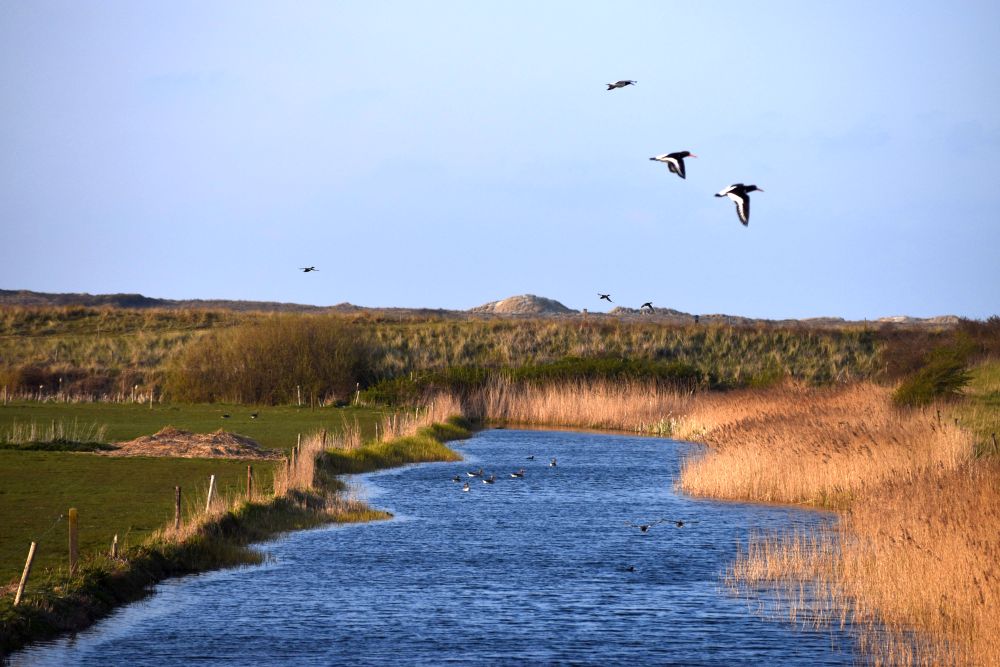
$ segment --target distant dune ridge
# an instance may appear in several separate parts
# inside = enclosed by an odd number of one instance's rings
[[[555,300],[530,294],[525,294],[494,301],[469,309],[469,312],[478,313],[517,314],[553,315],[571,314],[580,312],[569,308]]]
[[[323,313],[377,313],[393,315],[429,316],[461,319],[470,316],[519,316],[552,317],[580,316],[649,318],[658,322],[687,324],[695,321],[695,315],[669,308],[654,306],[653,312],[620,305],[605,313],[573,310],[556,300],[531,294],[513,296],[483,304],[465,311],[427,308],[367,307],[354,305],[346,302],[330,306],[320,306],[277,302],[210,299],[173,300],[148,297],[140,294],[93,295],[85,293],[46,293],[27,290],[0,290],[0,306],[24,306],[41,307],[64,306],[105,307],[140,309],[147,308],[225,310],[241,311]],[[724,314],[699,314],[698,321],[705,324],[721,324],[735,326],[762,324],[788,325],[799,324],[821,327],[835,327],[853,322],[837,317],[771,320]],[[900,315],[875,319],[870,323],[906,326],[952,326],[960,320],[952,315],[921,318]]]

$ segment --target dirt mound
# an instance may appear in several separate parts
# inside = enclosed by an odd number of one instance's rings
[[[282,457],[282,453],[272,450],[262,449],[258,443],[250,438],[221,430],[208,434],[197,434],[167,426],[155,434],[116,444],[119,449],[101,453],[108,456],[141,456],[164,457],[248,459],[277,459]]]
[[[487,303],[470,309],[469,312],[507,314],[567,314],[576,312],[555,300],[528,294],[527,295],[513,296],[497,301]]]

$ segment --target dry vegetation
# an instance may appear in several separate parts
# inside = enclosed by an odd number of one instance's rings
[[[791,603],[787,608],[793,618],[848,623],[858,629],[865,649],[879,664],[1000,664],[1000,464],[977,457],[971,418],[993,404],[939,404],[923,409],[898,408],[891,402],[892,389],[868,383],[828,388],[795,386],[716,393],[684,393],[641,383],[571,383],[542,387],[496,383],[468,399],[467,410],[491,421],[608,428],[667,434],[708,444],[702,453],[686,461],[677,485],[688,493],[714,497],[803,504],[839,509],[841,513],[831,532],[755,537],[733,567],[731,583],[751,589],[763,582],[778,586]],[[985,364],[987,379],[973,386],[994,387],[996,364]]]

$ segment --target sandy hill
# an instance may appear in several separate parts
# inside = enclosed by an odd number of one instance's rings
[[[469,309],[469,312],[478,313],[513,314],[546,315],[555,315],[572,314],[578,312],[569,308],[555,300],[530,294],[509,297],[501,300],[491,302]]]

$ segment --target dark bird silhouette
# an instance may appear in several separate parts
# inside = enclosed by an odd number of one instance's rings
[[[696,315],[698,314],[694,315],[694,323],[697,324],[699,323],[700,319],[700,315]]]
[[[637,82],[633,80],[618,80],[617,82],[605,84],[608,86],[607,89],[609,91],[618,88],[623,88],[629,85],[635,85]]]
[[[462,481],[459,475],[457,475],[452,478],[452,481],[457,483]]]
[[[641,305],[640,308],[641,311],[644,308],[648,308],[650,312],[654,312],[654,310],[653,306],[651,302],[646,302]]]
[[[662,520],[658,520],[646,523],[638,524],[628,521],[625,522],[626,525],[635,528],[639,528],[640,532],[644,534],[647,533],[650,528],[663,522],[664,520],[660,519]]]
[[[549,467],[557,467],[557,459],[554,457],[550,460]]]
[[[527,460],[531,461],[535,460],[535,456],[533,455],[529,455],[527,458]]]
[[[750,211],[750,204],[749,193],[755,191],[764,191],[755,185],[745,185],[741,183],[737,183],[729,186],[715,195],[717,197],[728,197],[735,203],[737,212],[740,220],[744,226],[748,226]]]
[[[625,571],[628,572],[635,572],[636,569],[634,565],[629,565],[625,567]]]
[[[482,468],[481,468],[476,471],[469,471],[465,474],[470,477],[481,477],[485,474]]]
[[[318,269],[313,266],[309,266],[311,267],[300,267],[300,270],[306,273],[311,272],[318,271]]]
[[[495,476],[492,472],[490,476],[483,479],[483,483],[488,484],[494,484],[496,480],[495,481]]]
[[[510,473],[511,478],[522,478],[525,476],[525,472],[526,472],[524,468],[520,468],[518,471]]]
[[[681,179],[686,179],[686,172],[684,158],[691,157],[695,158],[698,156],[688,151],[682,151],[671,153],[658,155],[648,159],[654,161],[658,161],[666,164],[671,172],[678,175]]]
[[[610,303],[613,303],[611,297],[610,299],[610,294],[598,293],[599,295],[599,299],[602,300],[606,300]]]
[[[220,416],[224,419],[229,419],[231,415],[227,413],[225,413]]]
[[[696,524],[700,522],[696,521],[672,520],[666,520],[670,523],[673,523],[676,527],[681,528],[687,525]]]
[[[250,414],[250,419],[257,419],[259,415],[259,412],[254,412]]]

